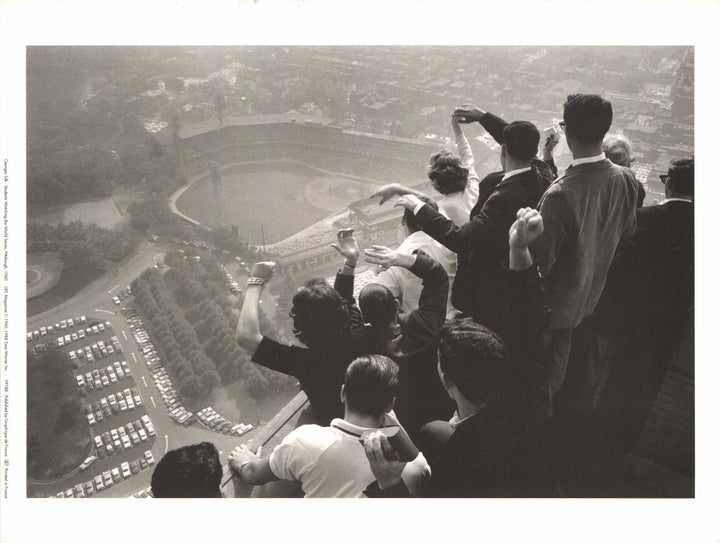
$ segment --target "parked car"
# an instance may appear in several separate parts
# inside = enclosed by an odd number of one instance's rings
[[[112,476],[114,482],[118,482],[122,480],[122,476],[121,476],[119,468],[116,467],[111,470]]]
[[[92,480],[85,482],[85,490],[88,497],[93,495],[95,494],[95,490],[94,483]]]

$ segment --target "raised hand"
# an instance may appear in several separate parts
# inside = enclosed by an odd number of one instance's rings
[[[259,262],[255,264],[252,269],[251,276],[261,278],[267,282],[271,279],[278,265],[274,262],[265,261],[267,262]]]
[[[393,266],[399,266],[409,268],[414,264],[416,256],[412,255],[403,254],[383,246],[374,245],[369,249],[365,249],[364,252],[367,262],[381,266],[383,269],[387,269]]]
[[[397,183],[392,183],[383,186],[370,196],[371,198],[376,197],[380,197],[379,205],[382,205],[392,197],[407,194],[413,191],[409,188]]]
[[[420,204],[424,202],[416,196],[412,194],[407,194],[400,197],[396,202],[393,207],[403,207],[412,211]]]
[[[476,106],[469,104],[465,104],[456,108],[453,113],[453,123],[459,123],[466,124],[474,122],[479,122],[486,112]]]
[[[521,208],[516,215],[517,219],[511,226],[509,233],[509,245],[511,249],[523,249],[527,247],[542,234],[544,227],[542,217],[537,210],[530,208]]]
[[[354,266],[359,258],[360,254],[360,250],[356,240],[355,239],[353,234],[354,230],[351,228],[339,230],[337,236],[337,242],[330,245],[353,266]]]
[[[547,161],[552,158],[552,152],[559,142],[560,138],[558,134],[553,131],[546,137],[543,148],[543,160]]]

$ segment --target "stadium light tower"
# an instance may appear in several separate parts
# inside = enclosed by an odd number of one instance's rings
[[[217,215],[221,224],[223,222],[222,203],[222,179],[219,164],[213,160],[208,161],[215,200]]]

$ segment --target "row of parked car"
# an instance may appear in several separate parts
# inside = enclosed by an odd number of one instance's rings
[[[96,402],[86,403],[85,408],[89,425],[92,426],[97,423],[101,422],[106,418],[135,408],[143,405],[143,401],[136,386],[131,389],[126,388],[123,392],[112,393]]]
[[[112,337],[107,344],[102,340],[96,342],[91,345],[87,345],[76,350],[72,350],[67,353],[69,359],[74,368],[76,369],[87,364],[93,363],[96,359],[105,358],[117,353],[122,353],[122,348],[116,335]]]
[[[139,346],[146,365],[150,370],[158,390],[169,412],[171,418],[180,424],[189,425],[195,418],[194,414],[189,411],[180,403],[177,392],[170,378],[145,330],[141,319],[133,309],[124,308],[123,312],[133,333],[135,339]]]
[[[155,464],[155,460],[150,450],[147,450],[139,459],[128,462],[123,462],[118,466],[110,469],[84,483],[79,483],[73,487],[56,494],[55,498],[82,498],[89,497],[144,470]]]
[[[110,456],[121,453],[127,450],[147,441],[156,435],[154,427],[148,416],[144,416],[136,420],[104,432],[101,434],[94,436],[94,441],[97,457],[102,459],[106,456]]]
[[[238,424],[230,421],[218,413],[211,407],[207,407],[195,413],[202,423],[211,429],[229,435],[242,435],[253,429],[253,425],[240,423]]]
[[[120,292],[117,296],[112,296],[112,300],[115,305],[120,305],[122,301],[126,299],[127,297],[131,295],[131,288],[132,287],[128,286]]]
[[[238,284],[233,277],[222,264],[218,264],[225,275],[227,280],[227,284],[232,294],[238,295],[242,294],[242,290],[240,289]]]
[[[105,419],[129,410],[137,406],[142,405],[142,400],[136,387],[131,387],[131,391],[133,395],[133,407],[130,408],[123,392],[112,393],[96,401],[86,403],[84,409],[88,415],[93,414],[95,420],[99,423]],[[140,404],[135,400],[140,399]],[[137,393],[137,398],[134,397]]]
[[[109,320],[104,322],[99,322],[95,325],[90,326],[84,329],[81,328],[76,331],[57,338],[57,346],[60,347],[66,346],[75,341],[83,340],[87,336],[100,334],[107,329],[112,329],[112,324]]]
[[[52,325],[44,326],[31,332],[27,332],[27,342],[40,338],[42,336],[51,335],[62,330],[66,330],[67,328],[71,328],[77,325],[83,325],[87,323],[87,318],[84,314],[83,316],[65,319]]]
[[[131,372],[126,360],[117,361],[105,368],[101,368],[90,371],[84,374],[80,373],[76,377],[77,384],[80,390],[81,397],[86,397],[89,393],[114,384],[131,376]]]

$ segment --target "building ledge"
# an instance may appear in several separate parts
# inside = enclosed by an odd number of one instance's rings
[[[305,393],[301,391],[294,397],[264,426],[257,429],[257,434],[246,444],[251,450],[256,451],[258,447],[263,446],[262,456],[266,457],[291,431],[303,424],[309,424],[317,422],[313,416]],[[289,481],[278,481],[255,487],[242,481],[230,467],[226,464],[221,487],[225,498],[267,498],[300,497],[304,496],[298,483]]]

